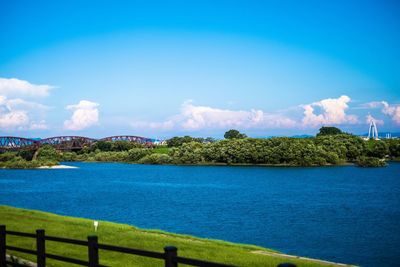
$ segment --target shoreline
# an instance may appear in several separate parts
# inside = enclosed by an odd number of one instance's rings
[[[148,165],[179,166],[208,166],[213,167],[211,166],[234,167],[260,167],[283,168],[307,168],[330,167],[335,167],[358,166],[353,162],[345,162],[337,164],[333,164],[317,165],[306,166],[286,164],[263,164],[241,163],[234,163],[230,164],[226,163],[212,163],[212,162],[192,164],[170,164],[172,163],[164,164],[159,164],[141,163],[135,162],[113,161],[63,161],[66,163],[70,162],[87,163],[114,163],[138,165]],[[45,170],[54,169],[76,169],[80,168],[76,166],[72,166],[64,164],[59,165],[47,166],[48,165],[31,168],[12,168],[4,167],[0,168],[0,169],[21,170],[28,170],[41,169]],[[392,159],[387,161],[388,163],[393,162],[400,162],[400,160],[396,159]]]
[[[204,163],[189,164],[191,163],[185,164],[181,163],[177,164],[170,163],[160,164],[141,163],[135,162],[112,161],[71,161],[69,162],[90,163],[119,163],[123,164],[142,165],[153,165],[158,166],[156,165],[171,166],[220,166],[243,167],[277,167],[300,168],[304,168],[327,167],[331,167],[352,166],[356,166],[356,164],[352,162],[346,162],[338,164],[334,164],[316,165],[306,166],[286,164],[263,164],[241,163],[234,163],[230,164],[226,163],[214,163],[210,162]]]
[[[220,166],[223,167],[260,167],[283,168],[307,168],[330,167],[339,167],[352,166],[356,166],[356,164],[349,162],[342,163],[338,164],[334,164],[316,165],[306,166],[286,164],[262,164],[240,163],[234,163],[230,164],[226,163],[208,163],[186,164],[170,164],[172,163],[164,164],[159,164],[141,163],[135,162],[113,161],[71,161],[69,162],[88,163],[112,163],[129,164],[136,165],[173,166],[200,166],[207,167],[207,166],[211,167],[215,166],[216,167]],[[77,169],[80,167],[61,164],[61,165],[46,166],[42,166],[31,168],[14,168],[2,167],[2,169],[17,170],[32,170],[39,169],[43,170],[60,169]]]
[[[117,245],[121,243],[126,247],[141,248],[154,251],[162,249],[163,246],[170,245],[176,245],[183,255],[198,258],[204,258],[210,261],[233,264],[237,266],[269,266],[278,262],[291,262],[301,266],[357,266],[312,258],[293,255],[282,253],[275,250],[255,245],[236,243],[222,240],[203,238],[190,235],[173,233],[155,229],[142,229],[131,225],[113,222],[99,220],[99,229],[95,233],[93,229],[93,219],[84,218],[60,215],[53,213],[37,210],[26,209],[3,205],[0,205],[1,223],[6,225],[7,229],[12,230],[26,232],[32,232],[38,227],[44,228],[51,235],[79,239],[84,239],[89,235],[97,234],[102,243]],[[106,265],[132,266],[129,264],[123,264],[123,259],[117,257]],[[60,253],[67,255],[71,252],[59,246]],[[215,256],[215,251],[218,251],[220,256]],[[147,264],[141,265],[133,265],[134,266],[148,266]],[[32,260],[32,258],[26,257],[23,259]],[[145,246],[151,243],[152,247]],[[84,250],[78,252],[86,253]],[[104,259],[105,262],[111,259]],[[16,256],[21,256],[17,252]]]
[[[33,169],[76,169],[80,168],[76,166],[72,166],[60,164],[61,165],[45,166],[41,166]]]

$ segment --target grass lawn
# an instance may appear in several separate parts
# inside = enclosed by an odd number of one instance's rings
[[[164,246],[171,245],[178,247],[178,255],[199,259],[232,264],[239,266],[274,266],[285,261],[295,263],[299,266],[338,266],[333,264],[289,257],[261,247],[231,243],[222,241],[205,239],[184,235],[174,234],[156,230],[144,230],[129,225],[100,221],[98,230],[96,234],[99,239],[99,243],[109,244],[133,248],[162,252]],[[34,233],[36,229],[45,229],[47,235],[84,240],[90,235],[94,234],[93,220],[62,216],[44,212],[22,209],[6,206],[0,206],[0,224],[6,226],[8,230]],[[111,266],[163,266],[162,260],[148,258],[100,250],[100,264]],[[87,260],[87,247],[46,241],[46,252],[86,260]],[[7,235],[7,244],[30,249],[36,249],[35,239]],[[47,259],[47,266],[70,266],[70,264]],[[31,255],[8,251],[8,253],[30,260],[35,261],[35,257]]]

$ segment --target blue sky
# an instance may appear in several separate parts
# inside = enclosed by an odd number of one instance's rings
[[[323,125],[336,126],[353,133],[365,133],[368,128],[367,122],[373,117],[382,131],[400,131],[400,4],[396,1],[143,1],[16,1],[0,0],[0,134],[39,137],[58,135],[85,135],[93,137],[121,134],[128,134],[162,138],[183,134],[221,137],[226,130],[235,128],[254,136],[313,134]]]

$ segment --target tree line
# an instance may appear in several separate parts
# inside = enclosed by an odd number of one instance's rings
[[[31,168],[46,165],[54,165],[61,161],[118,162],[125,162],[149,164],[225,164],[229,165],[240,164],[250,164],[288,166],[320,166],[353,163],[359,166],[367,167],[386,166],[387,160],[400,160],[400,139],[372,140],[365,141],[360,137],[345,133],[334,127],[322,127],[316,137],[304,138],[277,137],[269,138],[250,138],[236,130],[230,130],[226,132],[223,140],[216,140],[212,138],[199,138],[187,136],[179,137],[174,137],[168,140],[166,146],[149,147],[136,143],[124,141],[100,141],[79,151],[69,152],[56,151],[53,147],[47,146],[42,147],[34,153],[29,151],[9,152],[0,154],[0,167]]]

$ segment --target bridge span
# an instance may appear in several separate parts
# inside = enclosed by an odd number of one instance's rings
[[[50,145],[54,147],[58,150],[77,150],[82,149],[85,147],[89,147],[95,143],[99,141],[111,141],[109,142],[122,141],[133,142],[146,145],[153,145],[160,141],[153,139],[144,137],[127,135],[122,135],[120,136],[113,136],[97,139],[87,137],[79,136],[58,136],[41,139],[34,139],[21,137],[9,136],[0,136],[0,151],[16,151],[26,149],[35,150],[44,145]]]

